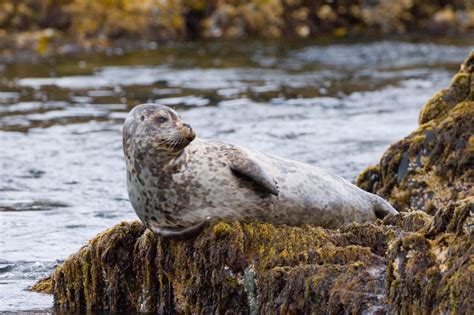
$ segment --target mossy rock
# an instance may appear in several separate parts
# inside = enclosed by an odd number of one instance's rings
[[[48,276],[36,282],[36,283],[27,289],[30,291],[48,294],[53,294],[53,284],[51,276]]]
[[[470,55],[461,67],[460,73],[456,74],[449,88],[437,93],[422,109],[420,115],[420,126],[412,134],[389,147],[378,165],[370,167],[360,174],[357,180],[357,185],[366,190],[380,195],[389,200],[400,211],[420,210],[432,215],[452,201],[459,200],[472,195],[472,184],[474,180],[474,51]]]
[[[473,193],[474,171],[474,52],[471,52],[452,82],[449,88],[437,93],[423,108],[420,114],[419,128],[407,137],[392,145],[385,153],[378,166],[368,168],[358,176],[357,184],[362,188],[381,195],[390,200],[396,208],[414,215],[412,223],[418,228],[425,226],[417,231],[405,225],[411,222],[406,219],[400,224],[395,217],[386,218],[386,223],[392,222],[406,232],[390,244],[387,256],[387,285],[386,290],[389,312],[406,314],[413,313],[435,314],[446,313],[467,313],[474,308],[474,296],[471,291],[474,286],[474,203]],[[426,219],[431,220],[428,224],[424,223]]]
[[[209,313],[296,312],[312,312],[337,313],[341,308],[355,312],[367,311],[376,307],[383,309],[385,304],[383,294],[385,282],[381,276],[385,269],[384,259],[385,245],[402,231],[396,227],[384,225],[381,220],[374,224],[350,225],[343,232],[308,226],[301,227],[275,226],[258,222],[248,223],[224,221],[206,229],[196,239],[185,241],[164,239],[147,230],[138,222],[123,222],[97,236],[55,270],[51,280],[56,305],[68,310],[92,310],[194,313],[205,314]],[[400,221],[413,220],[407,215],[398,215]],[[362,246],[363,238],[371,239],[369,246]],[[321,297],[332,298],[328,305]]]
[[[427,233],[407,233],[392,243],[387,255],[387,293],[391,311],[397,313],[452,314],[467,314],[474,306],[474,296],[473,292],[474,284],[474,198],[468,198],[457,203],[436,215],[436,219],[444,217],[441,224],[439,220],[434,220],[432,224],[427,227]]]

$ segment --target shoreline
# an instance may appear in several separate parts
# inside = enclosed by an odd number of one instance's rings
[[[69,55],[92,52],[118,53],[156,47],[168,42],[182,43],[196,41],[258,40],[305,41],[345,41],[371,39],[393,39],[419,36],[424,39],[441,38],[474,37],[474,7],[466,1],[450,3],[440,0],[431,1],[425,0],[414,1],[398,0],[362,1],[345,1],[341,3],[334,1],[255,0],[241,1],[146,1],[133,0],[121,1],[92,1],[88,0],[42,1],[23,0],[19,1],[6,1],[0,4],[0,62],[7,62],[59,55]]]
[[[118,56],[138,52],[143,52],[152,51],[179,46],[190,46],[194,47],[198,44],[205,46],[216,44],[234,43],[234,42],[251,44],[260,42],[265,43],[271,42],[277,45],[292,47],[292,46],[301,47],[311,45],[326,45],[360,43],[372,43],[386,41],[414,43],[425,43],[445,45],[471,44],[474,45],[474,32],[451,35],[438,35],[434,34],[430,36],[422,33],[402,34],[397,34],[388,36],[378,35],[366,35],[341,37],[327,36],[319,36],[311,38],[302,39],[296,38],[252,38],[219,40],[213,39],[183,40],[172,40],[152,41],[123,39],[110,42],[106,45],[84,46],[79,45],[72,40],[62,40],[58,42],[48,42],[40,53],[37,46],[41,44],[41,37],[32,37],[29,45],[21,47],[13,46],[12,51],[8,50],[0,50],[0,63],[6,65],[23,63],[28,64],[44,63],[51,59],[58,58],[74,58],[76,59],[85,58],[91,55]],[[0,38],[0,48],[8,45],[11,41],[7,38]]]

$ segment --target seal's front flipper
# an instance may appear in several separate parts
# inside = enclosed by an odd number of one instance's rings
[[[184,228],[178,228],[174,229],[170,228],[162,228],[152,225],[149,226],[150,230],[159,235],[165,238],[179,239],[183,240],[184,239],[188,239],[197,236],[203,229],[207,224],[210,220],[205,220],[190,227]]]
[[[277,196],[279,194],[279,190],[276,181],[269,175],[265,171],[257,162],[248,157],[245,153],[240,150],[236,148],[232,148],[225,153],[229,163],[229,167],[233,173],[248,180],[253,182],[259,187],[266,192]]]

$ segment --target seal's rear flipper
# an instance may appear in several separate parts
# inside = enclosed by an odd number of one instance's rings
[[[266,192],[277,196],[279,194],[279,190],[276,181],[269,175],[265,171],[259,164],[250,158],[243,152],[236,148],[232,148],[225,153],[229,163],[229,167],[233,173],[246,179],[251,181],[256,184]]]
[[[386,216],[390,214],[398,214],[399,212],[392,207],[387,201],[380,197],[376,195],[372,195],[374,196],[374,212],[376,217],[380,219],[382,219]]]
[[[155,226],[151,225],[149,228],[155,233],[165,238],[180,239],[188,239],[196,236],[202,231],[209,221],[210,220],[204,220],[190,227],[173,229],[171,228],[162,228]]]

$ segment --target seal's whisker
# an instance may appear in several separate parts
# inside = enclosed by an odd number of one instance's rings
[[[172,132],[168,133],[164,133],[160,134],[160,136],[165,137],[173,136],[175,133],[176,132]]]
[[[164,139],[157,143],[160,144],[166,144],[168,147],[173,148],[174,138],[175,137],[168,137]]]
[[[154,142],[159,145],[164,144],[169,142],[169,139],[159,139],[161,140]]]
[[[178,143],[179,139],[180,138],[175,136],[173,140],[173,142],[171,148],[174,149]]]

